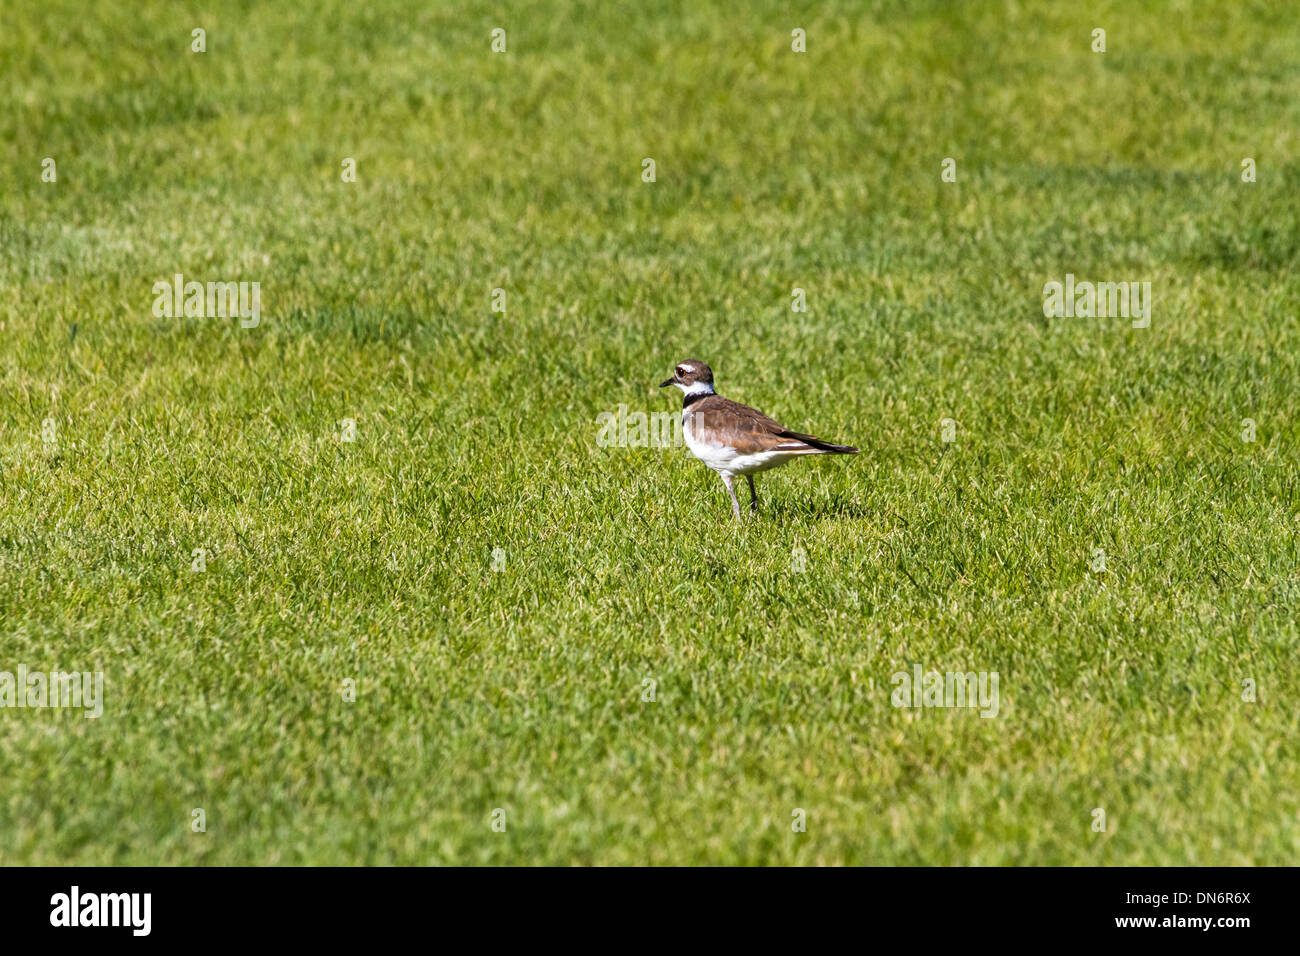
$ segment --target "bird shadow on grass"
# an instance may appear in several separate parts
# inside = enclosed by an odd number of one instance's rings
[[[793,519],[820,520],[835,518],[879,518],[886,514],[879,509],[870,507],[844,495],[832,495],[824,497],[795,497],[764,501],[760,499],[758,518],[776,521],[785,521]],[[889,516],[906,524],[901,517],[890,514]]]

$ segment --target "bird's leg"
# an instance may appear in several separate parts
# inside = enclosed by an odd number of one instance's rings
[[[751,495],[751,503],[750,510],[751,514],[757,514],[758,510],[758,502],[754,483],[752,475],[746,475]]]
[[[733,509],[733,514],[738,521],[741,516],[740,511],[740,507],[734,491],[734,477],[729,474],[722,474],[721,476],[730,497]]]

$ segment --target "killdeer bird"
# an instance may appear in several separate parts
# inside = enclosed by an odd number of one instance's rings
[[[734,480],[737,475],[746,476],[751,494],[750,513],[757,513],[758,507],[753,474],[783,465],[794,458],[817,454],[857,454],[858,448],[830,443],[812,436],[791,431],[760,412],[715,394],[712,371],[708,365],[698,360],[684,360],[675,367],[673,377],[661,383],[660,388],[675,385],[684,391],[683,416],[683,439],[693,455],[719,474],[730,496],[735,517],[740,518],[740,506],[734,490]]]

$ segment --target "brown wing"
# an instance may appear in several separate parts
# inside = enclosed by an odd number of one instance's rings
[[[697,439],[705,442],[731,445],[741,454],[749,454],[776,449],[786,441],[779,436],[784,427],[759,411],[716,395],[711,395],[693,403],[691,409],[691,428]]]
[[[793,432],[757,410],[716,395],[711,395],[694,403],[692,409],[692,431],[701,441],[732,445],[741,455],[768,451],[855,453],[858,449],[829,443],[811,436]]]

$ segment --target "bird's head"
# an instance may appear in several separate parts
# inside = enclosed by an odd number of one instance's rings
[[[688,359],[678,363],[675,367],[673,376],[660,384],[660,388],[675,385],[688,395],[697,394],[710,394],[714,392],[712,371],[708,365],[701,361]]]

